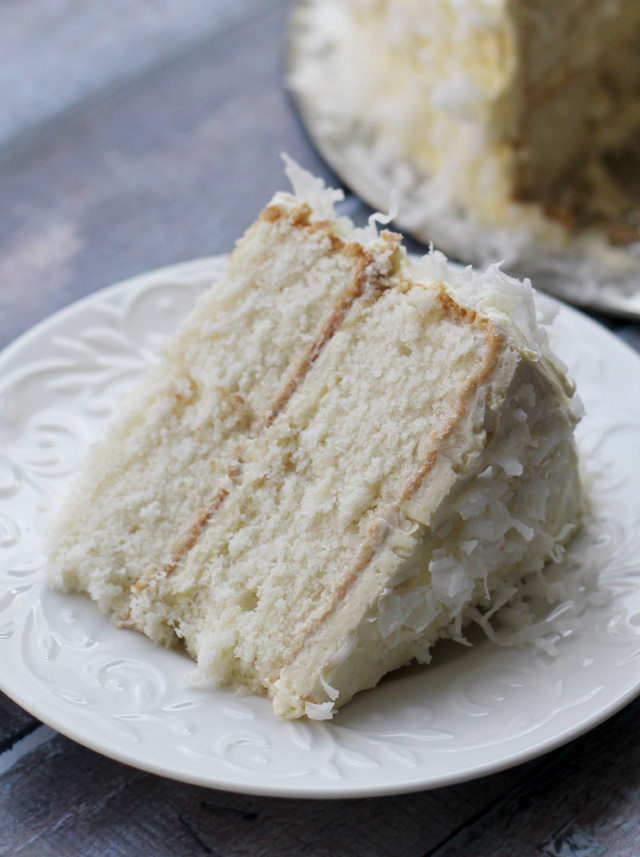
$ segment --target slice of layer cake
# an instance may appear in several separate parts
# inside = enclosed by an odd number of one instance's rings
[[[334,196],[290,164],[297,196],[279,193],[231,254],[225,277],[201,301],[166,348],[163,363],[150,371],[102,442],[91,453],[51,532],[49,581],[57,588],[86,591],[117,621],[167,645],[180,639],[213,683],[269,694],[279,715],[326,717],[360,690],[374,686],[385,673],[415,658],[427,662],[432,644],[440,637],[459,638],[470,611],[505,599],[524,575],[539,571],[560,550],[580,521],[582,501],[573,436],[575,407],[571,387],[537,324],[531,289],[494,268],[482,275],[451,268],[439,253],[412,263],[393,234],[359,229],[331,212]]]

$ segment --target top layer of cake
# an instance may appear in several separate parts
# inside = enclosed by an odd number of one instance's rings
[[[425,660],[437,636],[459,636],[469,610],[507,593],[523,574],[536,572],[567,539],[580,517],[581,497],[572,432],[575,417],[569,385],[537,321],[530,287],[492,270],[483,275],[453,270],[438,253],[412,264],[392,234],[360,229],[333,214],[332,195],[291,165],[298,195],[278,194],[233,252],[224,277],[202,300],[166,348],[164,361],[149,373],[103,441],[92,453],[51,534],[49,579],[55,586],[86,591],[120,622],[169,645],[180,638],[213,682],[269,693],[279,714],[323,716],[413,656]]]

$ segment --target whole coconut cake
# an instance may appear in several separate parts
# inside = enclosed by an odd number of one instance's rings
[[[526,272],[540,286],[580,302],[602,298],[605,287],[616,296],[637,294],[640,263],[640,4],[635,0],[308,0],[296,0],[293,16],[293,62],[289,81],[315,140],[341,175],[364,197],[384,205],[392,188],[399,195],[403,228],[462,260],[481,266],[500,258],[511,272]]]

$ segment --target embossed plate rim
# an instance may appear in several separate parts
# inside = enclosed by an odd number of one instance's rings
[[[0,612],[0,651],[9,651],[14,631],[29,642],[28,623],[45,629],[21,655],[22,664],[7,660],[0,670],[0,688],[23,707],[60,732],[101,754],[153,773],[204,786],[262,795],[316,798],[342,798],[398,793],[442,786],[492,773],[528,760],[569,741],[611,716],[640,693],[635,660],[607,700],[579,689],[576,699],[552,714],[558,728],[541,727],[547,697],[529,729],[526,724],[516,734],[494,737],[490,729],[483,743],[466,734],[448,736],[429,719],[410,725],[420,706],[414,704],[416,686],[422,695],[425,681],[436,699],[441,684],[475,663],[480,672],[497,663],[508,669],[539,669],[543,658],[527,649],[501,651],[487,643],[418,673],[399,674],[354,701],[331,723],[289,723],[276,719],[266,699],[236,697],[226,691],[184,690],[185,657],[159,649],[139,635],[114,628],[87,599],[48,592],[35,572],[14,563],[13,571],[0,571],[0,600],[9,593],[13,605]],[[116,301],[148,294],[158,285],[177,297],[188,282],[196,293],[219,270],[223,257],[210,257],[144,274],[90,295],[50,317],[8,346],[0,357],[0,387],[5,369],[28,353],[45,362],[52,347],[52,335],[72,322],[83,336],[83,319]],[[632,375],[640,384],[640,358],[630,348],[578,311],[561,305],[562,331],[572,342],[582,339],[601,354],[604,373]],[[91,661],[99,663],[88,683],[56,687],[57,699],[49,700],[43,682],[29,673],[27,659],[36,657],[55,674],[58,624],[50,634],[43,618],[52,608],[56,623],[65,610],[70,614],[69,627],[90,628],[88,641],[78,638],[65,654],[71,665],[60,669],[74,675]],[[476,699],[459,699],[468,724],[487,714],[497,726],[509,724],[483,701],[484,684],[475,688]],[[131,702],[129,714],[117,707],[128,672],[154,669],[153,678],[132,685],[140,698]],[[381,726],[376,717],[388,717],[399,688],[409,701],[397,724],[392,718]],[[552,675],[561,670],[568,651],[562,648],[559,657],[545,665]],[[95,702],[77,702],[92,682],[97,688]],[[24,593],[2,581],[16,570],[14,579],[26,581]],[[42,535],[36,532],[29,543],[39,552]],[[7,616],[13,616],[14,629],[7,638]],[[640,551],[633,543],[633,563],[640,564]],[[41,404],[27,401],[26,405],[37,415]],[[222,725],[209,732],[214,714]],[[0,410],[0,440],[5,428]],[[176,740],[167,746],[167,730]],[[517,680],[509,692],[518,695]],[[576,654],[584,655],[578,638]],[[629,645],[636,651],[636,636]],[[135,731],[143,724],[142,737]]]

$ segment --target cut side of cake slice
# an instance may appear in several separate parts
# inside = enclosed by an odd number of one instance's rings
[[[129,624],[131,590],[140,578],[172,569],[188,551],[237,478],[244,447],[272,419],[291,394],[357,295],[366,287],[373,259],[357,244],[346,245],[329,222],[311,218],[311,209],[302,203],[287,209],[269,207],[231,253],[223,279],[203,297],[177,335],[166,344],[162,361],[152,368],[125,403],[103,442],[92,450],[77,482],[64,505],[49,541],[50,578],[57,586],[87,592],[121,624]],[[377,261],[393,252],[397,240],[388,239]]]
[[[531,288],[492,269],[481,275],[453,268],[436,252],[414,263],[400,246],[398,236],[355,227],[332,213],[332,194],[290,164],[296,195],[278,194],[232,255],[226,277],[199,303],[103,441],[92,454],[51,532],[49,579],[55,587],[84,590],[119,621],[166,645],[180,639],[214,685],[270,694],[277,714],[326,718],[359,691],[374,686],[385,673],[412,660],[428,661],[433,643],[440,637],[459,638],[470,613],[508,600],[524,575],[539,573],[549,558],[556,557],[579,523],[583,504],[573,433],[578,408],[562,366],[552,357],[536,317]],[[194,378],[197,392],[179,410],[167,392],[168,378]],[[161,449],[144,428],[149,401],[158,402],[157,434],[166,438]],[[142,503],[116,510],[142,482],[160,526]],[[247,411],[240,420],[227,416],[230,395],[241,395]],[[164,458],[170,474],[188,474],[172,496],[170,479],[157,476]],[[190,488],[206,472],[206,485]]]

